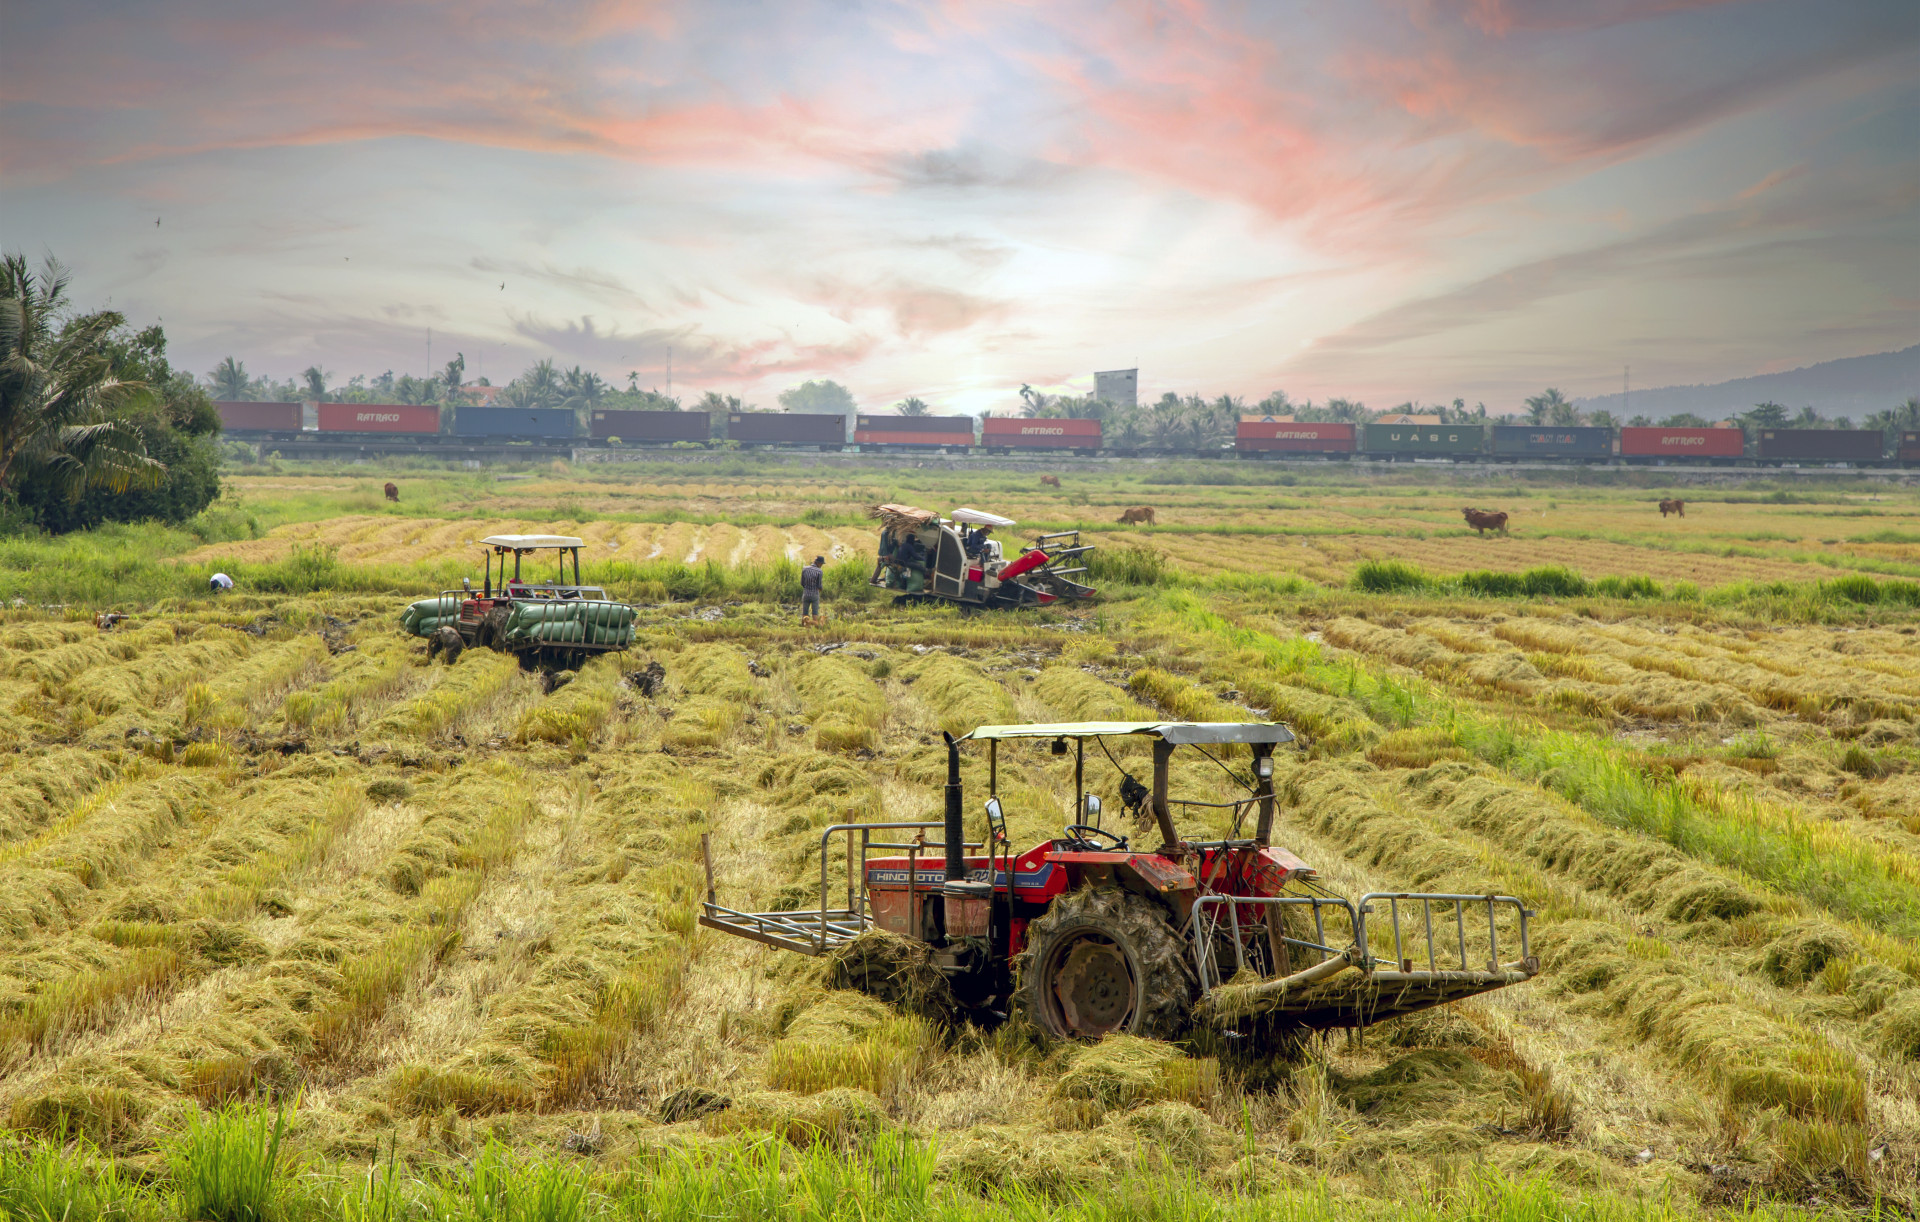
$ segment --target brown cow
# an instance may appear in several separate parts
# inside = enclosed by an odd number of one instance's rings
[[[1121,524],[1133,524],[1144,523],[1148,525],[1155,525],[1155,513],[1154,508],[1147,506],[1127,508],[1117,520]]]
[[[385,498],[389,501],[398,502],[398,488],[394,483],[389,482],[385,484],[384,490]]]
[[[1683,517],[1685,501],[1677,499],[1663,499],[1657,504],[1664,520],[1670,513]]]
[[[1508,514],[1503,511],[1483,511],[1470,507],[1463,509],[1463,514],[1468,525],[1483,535],[1489,529],[1496,530],[1503,534],[1507,533]]]
[[[1057,489],[1061,487],[1061,483],[1059,477],[1054,475],[1044,475],[1039,479],[1042,486],[1052,487]]]

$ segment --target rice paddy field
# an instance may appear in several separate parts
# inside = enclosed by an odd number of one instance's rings
[[[1026,472],[726,465],[402,475],[397,506],[359,468],[251,469],[192,527],[0,542],[0,1216],[44,1218],[864,1218],[1662,1218],[1913,1214],[1920,1162],[1920,488],[1862,479],[1673,489],[1573,473],[1536,479],[1162,468],[1157,478],[1067,472],[1057,492]],[[1279,840],[1339,890],[1507,891],[1530,901],[1542,974],[1530,983],[1354,1034],[1317,1035],[1285,1059],[1126,1037],[1065,1047],[836,989],[826,965],[697,926],[707,837],[722,901],[738,908],[813,907],[821,827],[858,819],[939,819],[945,731],[993,722],[1130,718],[1287,721],[1302,741],[1278,759]],[[564,685],[482,650],[445,665],[397,628],[401,607],[479,570],[471,539],[516,530],[586,538],[589,576],[640,607],[634,649],[590,662]],[[992,509],[1035,529],[1087,528],[1103,597],[1092,607],[990,616],[892,606],[863,587],[874,544],[862,510],[879,499]],[[1007,749],[999,777],[1017,847],[1060,834],[1073,780],[1043,749]],[[830,554],[827,624],[797,624],[797,562]],[[1207,760],[1175,769],[1176,790],[1219,801],[1233,783]],[[1459,521],[1462,504],[1510,513],[1509,535],[1478,538]],[[969,821],[978,819],[985,761],[969,757]],[[1118,528],[1119,509],[1146,503],[1157,526]],[[1092,787],[1116,806],[1117,774],[1094,769]],[[1679,492],[1688,514],[1663,521],[1653,502]],[[203,590],[215,569],[239,582],[218,599]]]

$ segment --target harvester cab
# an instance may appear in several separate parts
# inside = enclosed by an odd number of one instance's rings
[[[1085,722],[979,727],[961,738],[947,737],[947,782],[942,820],[836,824],[822,832],[818,909],[752,913],[719,904],[710,869],[701,925],[808,955],[837,955],[875,928],[924,944],[961,1009],[986,1022],[1014,1014],[1056,1038],[1096,1038],[1114,1031],[1174,1039],[1202,1025],[1259,1041],[1290,1030],[1359,1027],[1524,981],[1538,970],[1529,945],[1529,910],[1515,896],[1383,891],[1345,899],[1322,886],[1313,867],[1271,841],[1276,813],[1273,752],[1294,737],[1277,723]],[[1015,852],[999,788],[999,752],[1037,743],[1072,761],[1074,799],[1060,836]],[[1233,774],[1246,794],[1218,802],[1170,795],[1171,758],[1183,748],[1204,754]],[[964,838],[960,751],[966,743],[986,745],[985,839]],[[1132,836],[1103,827],[1103,802],[1088,786],[1088,765],[1104,759],[1118,774],[1122,804],[1137,813]],[[1191,817],[1209,811],[1230,830],[1219,840],[1186,840],[1175,825],[1175,810]],[[1144,740],[1150,748],[1151,783],[1136,779],[1107,743]]]
[[[895,603],[949,602],[965,608],[1012,608],[1091,599],[1095,591],[1078,580],[1088,572],[1084,556],[1095,548],[1080,543],[1079,531],[1070,531],[1039,535],[1010,559],[1006,556],[1007,540],[992,533],[1011,530],[1019,524],[1012,518],[967,507],[955,509],[948,518],[904,504],[881,504],[868,511],[881,525],[878,553],[869,585],[896,592]]]
[[[460,649],[474,646],[518,654],[530,662],[577,665],[594,653],[623,650],[631,646],[636,616],[631,605],[611,599],[603,587],[582,583],[579,553],[585,542],[572,536],[511,534],[484,538],[482,587],[476,593],[470,579],[463,579],[462,588],[411,604],[402,614],[402,625],[409,633],[429,638],[430,650],[457,656]],[[523,561],[551,550],[557,563],[554,578],[545,580],[523,569]]]

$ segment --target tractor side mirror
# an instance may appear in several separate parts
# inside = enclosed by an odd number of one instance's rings
[[[1006,822],[1002,806],[998,797],[988,798],[984,808],[988,818],[991,838],[995,842],[1007,841]]]
[[[1100,798],[1092,794],[1085,794],[1083,800],[1084,809],[1081,820],[1082,823],[1096,827],[1100,827],[1100,818],[1102,807]]]

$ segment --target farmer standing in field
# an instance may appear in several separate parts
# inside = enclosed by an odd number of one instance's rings
[[[802,624],[820,618],[824,557],[817,556],[801,572],[801,601]]]

